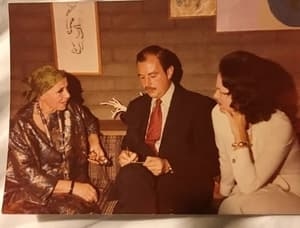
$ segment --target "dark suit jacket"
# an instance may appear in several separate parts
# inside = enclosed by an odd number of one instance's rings
[[[213,185],[213,177],[218,175],[218,171],[217,150],[215,145],[211,117],[211,111],[215,103],[212,99],[187,90],[177,84],[172,98],[162,137],[162,139],[159,151],[159,156],[168,160],[174,170],[174,174],[168,174],[159,176],[157,182],[157,192],[159,196],[159,201],[164,201],[163,205],[168,205],[176,211],[173,212],[194,213],[205,213],[212,197]],[[135,99],[129,104],[126,115],[127,132],[122,145],[123,149],[127,148],[139,154],[140,160],[144,160],[146,156],[154,156],[150,148],[144,142],[147,125],[150,112],[151,99],[148,95],[144,95]]]

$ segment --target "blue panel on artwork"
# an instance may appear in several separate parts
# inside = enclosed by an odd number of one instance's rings
[[[269,6],[272,13],[279,21],[288,26],[300,26],[300,0],[268,0]]]

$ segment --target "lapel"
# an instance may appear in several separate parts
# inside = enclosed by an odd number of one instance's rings
[[[174,93],[172,97],[169,109],[168,114],[165,125],[162,137],[162,139],[160,147],[160,153],[163,152],[166,145],[166,140],[168,137],[170,135],[174,134],[174,126],[176,126],[178,122],[181,118],[180,116],[182,111],[180,107],[182,107],[182,94],[184,91],[182,87],[177,85],[175,87]]]
[[[145,96],[143,103],[142,101],[142,106],[140,110],[141,110],[142,114],[141,112],[141,124],[142,134],[145,136],[147,128],[148,122],[149,117],[150,113],[151,100],[152,100],[148,95],[144,95],[144,98]]]

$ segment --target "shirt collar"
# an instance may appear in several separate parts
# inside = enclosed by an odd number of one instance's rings
[[[171,102],[172,97],[175,89],[174,83],[172,81],[170,85],[170,86],[164,95],[160,98],[162,102],[163,105],[169,106]],[[152,99],[152,105],[154,105],[154,104],[157,99]]]

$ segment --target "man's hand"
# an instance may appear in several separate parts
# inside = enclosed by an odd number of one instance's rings
[[[138,157],[137,154],[128,150],[122,150],[118,158],[120,166],[122,167],[130,163],[133,163],[138,161]]]
[[[153,173],[153,175],[157,176],[168,173],[171,169],[171,167],[167,159],[165,159],[157,157],[147,156],[147,157],[144,163],[143,164],[147,169]]]

